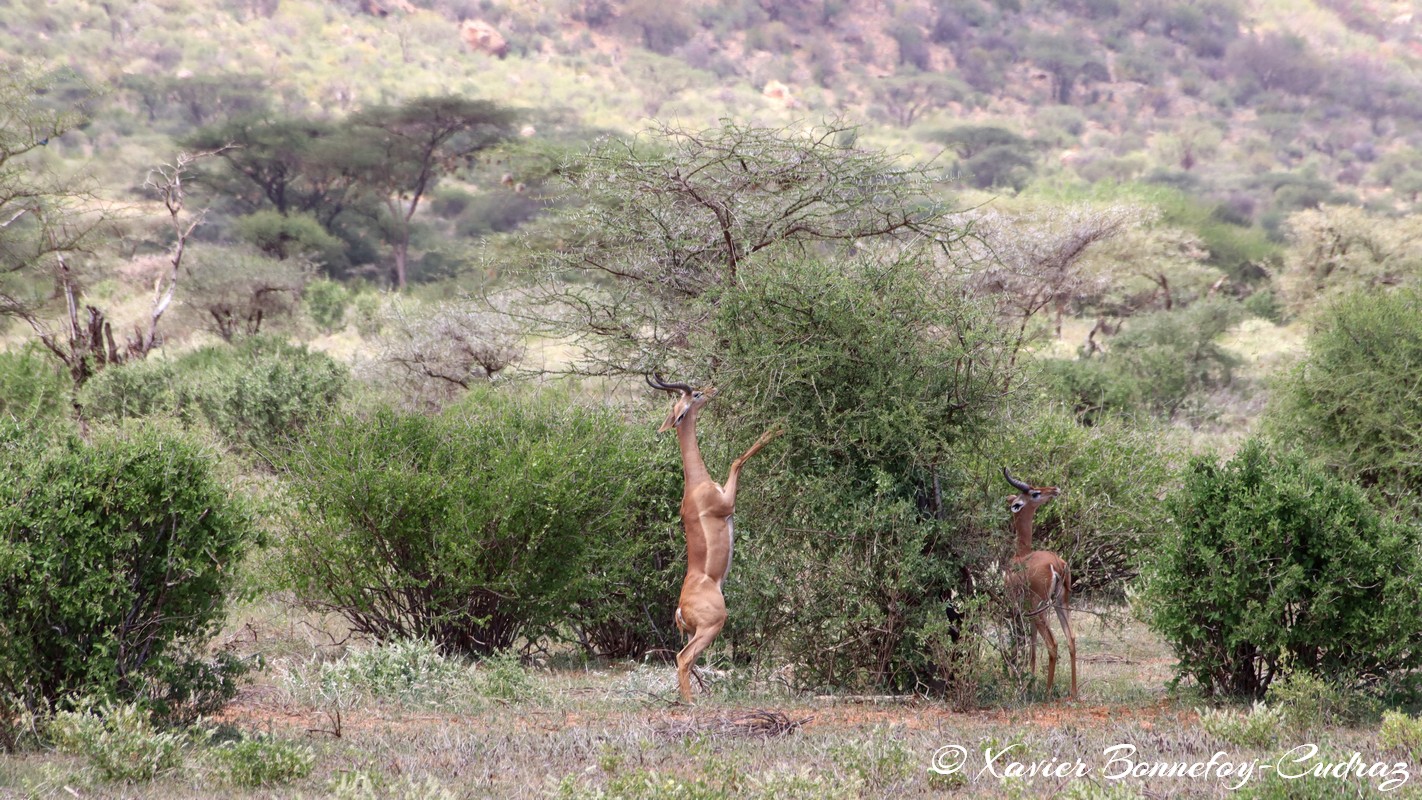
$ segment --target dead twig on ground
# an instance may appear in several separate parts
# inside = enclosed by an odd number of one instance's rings
[[[659,735],[671,739],[712,736],[768,739],[791,734],[813,720],[813,716],[795,719],[781,712],[764,710],[743,711],[669,720],[654,727]]]

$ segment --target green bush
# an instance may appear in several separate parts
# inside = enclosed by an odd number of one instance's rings
[[[91,419],[103,421],[156,416],[173,417],[190,424],[199,420],[207,424],[230,445],[259,452],[279,450],[289,437],[328,413],[345,394],[350,371],[326,355],[276,337],[258,336],[241,340],[235,345],[211,345],[170,361],[148,360],[105,370],[86,383],[78,398]]]
[[[1384,749],[1404,753],[1415,762],[1422,759],[1422,719],[1395,711],[1388,711],[1383,714],[1378,741]]]
[[[96,421],[114,422],[119,420],[161,416],[189,421],[191,410],[183,404],[191,400],[189,393],[184,390],[177,367],[173,361],[154,358],[104,369],[93,377],[79,390],[78,401],[86,417]]]
[[[0,352],[0,418],[9,418],[24,422],[58,418],[65,413],[72,384],[59,363],[37,343],[16,350]]]
[[[1278,383],[1265,423],[1270,433],[1295,445],[1344,476],[1358,481],[1394,503],[1411,505],[1422,492],[1422,463],[1416,456],[1422,449],[1422,393],[1415,377],[1422,369],[1422,290],[1359,293],[1342,299],[1323,313],[1307,342],[1307,356]]]
[[[1107,418],[1091,428],[1076,424],[1070,415],[1058,411],[1044,410],[1022,414],[997,435],[972,443],[959,458],[967,474],[970,489],[961,502],[972,515],[961,533],[981,548],[978,562],[986,566],[1011,550],[1013,539],[1007,528],[1006,496],[1017,492],[1002,479],[1001,468],[1008,465],[1018,477],[1044,485],[1058,485],[1063,495],[1040,509],[1034,520],[1034,546],[1059,553],[1071,567],[1073,595],[1117,601],[1147,562],[1169,524],[1169,512],[1161,499],[1175,483],[1177,469],[1184,463],[1183,446],[1165,426]],[[982,579],[996,579],[994,574],[981,574]]]
[[[1055,358],[1043,358],[1039,364],[1039,379],[1048,398],[1066,403],[1080,422],[1086,425],[1096,424],[1106,416],[1128,414],[1140,407],[1141,389],[1135,379],[1114,369],[1101,358],[1090,358],[1070,360]]]
[[[78,710],[59,712],[50,723],[47,732],[60,751],[84,756],[103,778],[110,781],[146,782],[181,765],[185,738],[182,734],[156,730],[147,709],[132,703],[105,703],[100,705],[82,704]]]
[[[344,328],[346,311],[351,299],[351,294],[342,283],[326,279],[320,279],[312,282],[305,287],[304,298],[308,312],[312,319],[323,331],[331,332]]]
[[[955,449],[987,429],[1009,367],[1004,336],[982,309],[965,300],[960,290],[913,257],[887,264],[863,258],[829,266],[815,261],[775,263],[742,274],[742,287],[721,297],[714,319],[714,350],[698,360],[719,365],[714,378],[724,397],[708,407],[703,446],[710,462],[726,464],[766,427],[782,425],[786,434],[748,467],[737,507],[737,564],[726,590],[733,597],[726,638],[738,655],[749,651],[764,659],[794,658],[797,679],[811,687],[907,689],[936,682],[937,669],[922,642],[923,631],[941,621],[949,596],[962,587],[969,556],[959,545],[958,501],[964,480]]]
[[[1237,304],[1207,299],[1180,310],[1154,312],[1134,319],[1113,339],[1106,361],[1108,368],[1133,386],[1142,406],[1153,413],[1172,419],[1183,410],[1188,410],[1204,393],[1230,384],[1240,360],[1215,341],[1239,320],[1242,314]]]
[[[1146,596],[1150,625],[1170,643],[1179,658],[1178,678],[1191,677],[1206,693],[1262,697],[1272,681],[1285,672],[1306,671],[1353,683],[1375,681],[1416,666],[1421,655],[1422,621],[1419,617],[1417,530],[1382,518],[1356,486],[1335,479],[1296,456],[1275,454],[1258,440],[1249,441],[1223,466],[1204,456],[1191,461],[1181,488],[1166,499],[1178,533],[1160,538]]]
[[[598,649],[597,626],[615,626],[613,638],[637,655],[653,646],[676,649],[676,635],[669,622],[676,595],[681,539],[674,525],[681,478],[650,445],[650,426],[629,427],[608,411],[584,409],[562,394],[525,397],[479,388],[462,403],[433,418],[382,411],[369,417],[340,416],[316,425],[280,464],[297,511],[291,522],[284,560],[289,582],[306,603],[343,614],[357,630],[385,640],[425,638],[450,651],[488,655],[522,640],[581,638],[590,649]]]
[[[203,327],[228,342],[260,334],[265,324],[270,330],[279,319],[289,317],[297,310],[305,286],[311,277],[312,265],[304,257],[278,258],[244,246],[207,245],[190,251],[183,261],[183,303],[178,310],[195,327]]]
[[[1049,398],[1067,403],[1083,423],[1090,425],[1107,415],[1127,415],[1142,411],[1172,420],[1181,413],[1200,410],[1208,392],[1230,385],[1240,360],[1218,344],[1217,339],[1243,317],[1244,308],[1231,302],[1207,300],[1182,309],[1149,313],[1131,319],[1117,336],[1113,337],[1104,356],[1071,360],[1044,358],[1038,363],[1040,383]]]
[[[211,456],[183,437],[146,426],[96,435],[88,442],[68,433],[51,442],[0,422],[0,631],[0,701],[13,709],[16,704],[34,708],[82,694],[158,700],[166,712],[190,702],[194,691],[212,688],[199,679],[224,665],[203,664],[193,655],[219,627],[238,564],[254,537],[252,525],[216,478]]]
[[[225,781],[239,786],[252,788],[277,786],[305,777],[313,770],[316,758],[309,746],[265,736],[258,736],[220,745],[213,751]]]
[[[378,293],[364,291],[356,294],[352,302],[352,308],[355,318],[354,323],[358,333],[362,336],[368,338],[378,335],[382,330],[384,323],[381,313],[382,309],[381,299]]]
[[[262,210],[236,219],[234,227],[238,237],[270,257],[282,260],[305,256],[326,264],[343,264],[345,244],[338,238],[330,234],[313,215],[299,212],[283,214],[274,210]]]
[[[521,701],[537,695],[539,691],[539,685],[523,666],[512,652],[506,651],[490,657],[481,662],[478,685],[479,693],[487,697],[510,701]]]
[[[349,697],[353,695],[397,700],[412,703],[438,704],[461,691],[470,676],[469,666],[459,660],[442,655],[433,642],[421,640],[394,640],[370,649],[351,652],[339,660],[320,664],[314,675],[297,677],[294,681],[297,685],[314,683],[322,697]]]
[[[1271,708],[1261,702],[1256,701],[1247,713],[1226,709],[1205,709],[1200,711],[1200,725],[1207,733],[1227,743],[1243,747],[1262,748],[1272,745],[1277,741],[1285,722],[1285,717],[1280,711]]]
[[[327,415],[344,395],[349,378],[349,370],[326,355],[273,337],[254,337],[225,352],[207,369],[194,372],[192,388],[197,405],[206,419],[227,441],[259,451],[269,451],[284,444],[288,438]]]
[[[1266,694],[1266,702],[1281,713],[1289,726],[1300,731],[1312,730],[1325,725],[1350,723],[1369,713],[1375,713],[1376,701],[1373,697],[1340,686],[1327,678],[1303,671],[1286,674],[1271,682]]]
[[[1276,294],[1268,290],[1260,290],[1252,293],[1243,301],[1242,305],[1245,312],[1255,317],[1277,324],[1283,323],[1284,317],[1284,310]]]

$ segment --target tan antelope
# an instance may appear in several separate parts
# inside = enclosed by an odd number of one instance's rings
[[[653,388],[676,393],[668,416],[657,432],[676,429],[681,453],[685,481],[681,512],[687,543],[688,567],[674,618],[677,628],[691,637],[677,657],[677,672],[680,695],[684,702],[691,703],[690,672],[697,659],[724,627],[727,616],[722,587],[730,568],[734,543],[733,516],[738,479],[745,462],[782,431],[773,428],[767,431],[742,455],[733,462],[724,486],[716,484],[710,476],[696,442],[696,419],[700,408],[717,394],[715,388],[695,389],[686,383],[668,383],[655,373],[646,380]]]
[[[1015,552],[1006,571],[1006,582],[1010,596],[1020,599],[1036,631],[1029,642],[1030,664],[1034,676],[1036,667],[1036,636],[1041,635],[1048,653],[1048,692],[1052,690],[1058,658],[1057,645],[1049,626],[1045,612],[1054,609],[1066,638],[1071,661],[1071,697],[1077,697],[1076,654],[1076,641],[1069,622],[1071,583],[1069,568],[1061,557],[1050,551],[1032,549],[1032,527],[1036,508],[1063,494],[1058,487],[1035,487],[1017,479],[1004,466],[1003,474],[1007,481],[1022,493],[1008,498],[1009,508],[1016,537]]]

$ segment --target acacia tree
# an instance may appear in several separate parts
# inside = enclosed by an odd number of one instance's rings
[[[92,305],[81,307],[80,292],[72,261],[91,251],[104,239],[112,216],[82,179],[61,177],[33,159],[38,151],[88,119],[82,105],[52,108],[43,103],[54,83],[53,77],[28,67],[0,76],[0,314],[24,320],[51,354],[64,363],[76,387],[105,363],[122,358],[103,313]],[[53,295],[57,286],[66,303],[67,324],[63,334],[54,330],[44,318]]]
[[[911,70],[881,79],[875,87],[875,97],[889,119],[901,127],[910,127],[923,116],[960,99],[968,93],[967,88],[961,81],[939,73]]]
[[[1028,41],[1025,55],[1027,59],[1038,65],[1051,76],[1053,100],[1060,104],[1070,104],[1076,83],[1104,82],[1110,80],[1110,75],[1098,52],[1083,38],[1066,34],[1041,33],[1034,36]]]
[[[510,303],[508,297],[493,297],[482,303],[468,298],[438,303],[428,310],[397,303],[393,308],[381,337],[380,363],[384,368],[385,376],[410,406],[437,410],[467,393],[475,385],[493,380],[496,374],[521,361],[524,349],[515,326],[507,312]]]
[[[958,162],[953,168],[962,180],[978,188],[1009,187],[1018,191],[1029,181],[1036,168],[1037,159],[1032,142],[1006,129],[994,126],[966,125],[928,133],[924,138],[941,144],[958,155]]]
[[[156,282],[147,320],[120,347],[104,310],[83,302],[82,284],[75,261],[94,252],[108,237],[116,214],[78,179],[63,179],[30,162],[22,166],[19,160],[85,120],[81,106],[52,111],[40,102],[51,81],[35,72],[19,70],[0,80],[0,315],[22,318],[50,354],[64,364],[76,389],[105,366],[143,358],[161,342],[157,325],[173,301],[187,240],[202,218],[185,211],[185,177],[195,161],[212,154],[180,154],[172,164],[162,164],[150,171],[145,185],[166,208],[173,233],[169,267]],[[49,320],[49,307],[56,294],[64,300],[64,312],[59,330]]]
[[[945,247],[964,236],[949,207],[939,200],[939,178],[926,167],[901,163],[895,156],[852,146],[853,129],[835,125],[800,131],[754,128],[726,121],[718,128],[696,132],[661,124],[635,140],[605,139],[561,169],[567,208],[544,222],[544,235],[558,243],[533,255],[535,313],[545,332],[565,339],[577,349],[576,372],[613,374],[646,369],[688,349],[694,337],[708,330],[709,310],[721,294],[740,285],[745,270],[770,259],[816,255],[831,259],[877,242],[928,241]]]
[[[269,206],[281,214],[309,213],[329,229],[334,218],[347,208],[353,178],[342,166],[339,155],[349,147],[339,141],[339,128],[333,123],[311,119],[263,116],[243,118],[201,130],[184,140],[185,146],[205,151],[233,144],[220,157],[229,170],[208,170],[200,179],[245,212],[251,213]]]
[[[51,288],[39,273],[49,269],[65,256],[82,252],[90,247],[103,222],[103,216],[86,212],[93,198],[87,187],[77,180],[61,178],[33,158],[52,142],[83,123],[87,117],[82,107],[50,108],[40,102],[53,86],[53,77],[25,68],[0,74],[0,313],[28,318],[45,299],[39,292]]]
[[[943,195],[933,172],[850,144],[851,131],[837,126],[796,132],[725,125],[705,132],[663,127],[633,141],[605,140],[562,170],[572,205],[544,224],[551,246],[535,256],[535,308],[545,331],[579,347],[574,370],[607,376],[667,366],[683,380],[712,379],[725,393],[708,411],[716,419],[700,440],[710,462],[746,448],[745,433],[779,423],[788,431],[742,494],[748,551],[735,576],[738,607],[723,641],[737,653],[776,658],[793,653],[799,684],[903,690],[934,679],[921,645],[953,591],[963,590],[969,556],[959,549],[957,495],[961,487],[951,448],[984,432],[1010,383],[1008,341],[984,304],[965,294],[958,275],[937,269],[932,253],[949,249],[966,235],[961,217],[936,199]]]
[[[1029,338],[1031,319],[1044,310],[1051,309],[1055,316],[1054,329],[1060,337],[1062,316],[1073,299],[1099,296],[1111,282],[1103,276],[1090,274],[1080,268],[1091,249],[1141,223],[1147,214],[1137,206],[1122,204],[1102,206],[1083,203],[1067,206],[1005,208],[998,206],[976,209],[968,214],[975,236],[965,239],[952,268],[968,270],[968,283],[979,294],[992,300],[1001,314],[1017,331],[1017,349]]]
[[[1287,229],[1291,238],[1277,283],[1295,314],[1303,312],[1323,298],[1334,299],[1356,291],[1378,292],[1393,286],[1422,282],[1422,225],[1415,216],[1393,218],[1374,215],[1358,207],[1343,205],[1325,205],[1297,212],[1287,219]]]
[[[352,171],[364,191],[380,199],[388,213],[386,236],[392,252],[391,281],[399,290],[407,287],[412,221],[422,201],[444,174],[472,162],[474,155],[508,137],[515,113],[488,101],[446,96],[421,98],[399,106],[377,106],[355,113],[349,121],[352,160],[358,160]]]

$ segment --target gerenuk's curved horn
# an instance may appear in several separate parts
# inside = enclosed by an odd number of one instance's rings
[[[695,391],[689,384],[683,383],[671,383],[665,382],[657,373],[655,373],[645,376],[648,384],[654,388],[665,391],[676,391],[686,394],[690,394]]]
[[[1015,478],[1009,473],[1008,468],[1003,467],[1002,471],[1005,478],[1012,486],[1024,492],[1029,491],[1033,488],[1028,484]]]

